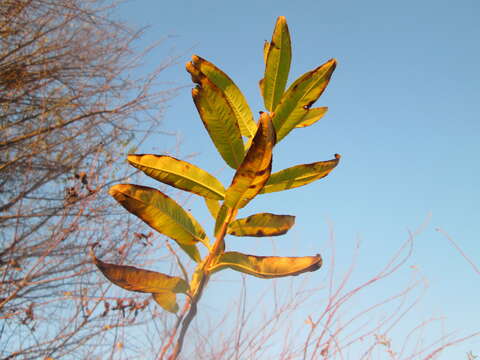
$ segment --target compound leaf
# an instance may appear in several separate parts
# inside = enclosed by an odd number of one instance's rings
[[[256,256],[237,252],[225,252],[219,256],[218,261],[208,269],[213,273],[228,268],[244,273],[252,275],[261,278],[275,278],[289,276],[295,276],[305,272],[315,271],[321,267],[322,263],[322,259],[320,255],[313,256],[297,257]]]
[[[200,261],[200,255],[195,245],[200,240],[205,246],[209,247],[208,239],[204,231],[198,222],[178,204],[172,199],[158,190],[144,186],[129,184],[117,184],[110,188],[109,193],[127,210],[141,219],[157,231],[175,240],[182,249],[195,261]]]
[[[220,200],[224,199],[225,189],[219,180],[204,170],[190,163],[168,156],[148,154],[133,154],[128,156],[128,160],[131,165],[141,170],[149,176],[161,182],[168,184],[177,188],[197,194],[206,198]]]
[[[236,172],[230,186],[226,192],[224,204],[231,208],[242,208],[252,199],[257,195],[267,181],[271,173],[272,159],[272,150],[275,143],[275,132],[273,128],[272,122],[269,114],[264,112],[261,115],[257,132],[247,153],[244,160]]]
[[[276,236],[285,234],[294,224],[295,220],[295,216],[285,215],[277,215],[269,213],[261,213],[252,215],[246,218],[238,219],[229,224],[228,233],[235,236],[248,236],[257,237]]]
[[[312,182],[327,176],[337,165],[340,159],[340,155],[335,153],[335,159],[307,164],[303,164],[288,168],[272,174],[267,182],[260,192],[261,194],[286,190],[306,185]]]

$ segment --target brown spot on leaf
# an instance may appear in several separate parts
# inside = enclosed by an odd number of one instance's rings
[[[314,103],[316,100],[313,100],[311,101],[305,105],[302,107],[307,110],[311,108],[311,107]]]

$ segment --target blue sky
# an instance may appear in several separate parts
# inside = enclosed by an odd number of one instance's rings
[[[165,86],[184,86],[166,111],[163,130],[179,133],[178,137],[153,139],[140,148],[140,153],[161,152],[171,148],[180,140],[179,157],[195,153],[191,161],[216,175],[228,185],[231,174],[215,151],[199,118],[190,96],[191,81],[183,66],[193,53],[212,61],[232,78],[244,93],[254,113],[263,110],[257,81],[263,76],[262,42],[270,38],[277,15],[286,16],[292,37],[293,57],[289,82],[331,58],[338,59],[338,65],[328,89],[315,105],[329,107],[329,112],[318,124],[291,134],[274,151],[274,171],[297,164],[331,159],[336,152],[342,155],[341,163],[328,177],[309,186],[279,194],[265,195],[244,210],[241,216],[264,211],[298,216],[295,227],[288,235],[275,240],[276,255],[310,255],[327,250],[330,224],[334,228],[338,267],[347,267],[357,238],[363,240],[354,280],[366,279],[380,269],[408,236],[408,229],[414,230],[428,218],[428,224],[415,240],[414,251],[406,266],[415,265],[429,282],[428,291],[414,313],[417,321],[434,316],[446,317],[445,328],[463,334],[480,330],[480,312],[478,306],[480,295],[479,277],[435,228],[444,228],[476,263],[480,264],[479,230],[480,174],[480,123],[479,119],[480,65],[480,4],[477,0],[333,1],[193,1],[179,0],[167,2],[130,0],[123,5],[120,16],[134,25],[150,25],[145,37],[147,43],[170,35],[163,45],[144,61],[147,69],[171,55],[179,55],[179,62],[169,68],[161,79]],[[272,253],[272,241],[234,238],[229,241],[230,248],[263,255]],[[443,354],[443,358],[463,359],[467,350],[480,354],[479,338]],[[220,285],[212,283],[201,303],[230,301]],[[371,292],[377,296],[394,292],[408,275],[408,270],[396,281],[388,281]],[[209,221],[202,202],[192,199],[190,203],[194,215],[201,221]],[[329,264],[326,258],[325,267],[309,279],[320,283]],[[238,286],[241,278],[232,272],[225,276]],[[254,290],[259,280],[247,278]],[[408,332],[408,324],[398,330]]]

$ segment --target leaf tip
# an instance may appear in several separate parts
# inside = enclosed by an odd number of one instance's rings
[[[281,25],[285,24],[286,26],[286,17],[284,16],[278,16],[277,20],[277,24],[283,24]]]
[[[313,272],[321,268],[323,262],[322,258],[320,254],[316,254],[315,257],[316,259],[308,269],[307,271]]]
[[[332,67],[331,71],[335,70],[336,67],[338,63],[336,59],[334,58],[333,58],[329,60],[328,59],[327,64],[331,67]]]

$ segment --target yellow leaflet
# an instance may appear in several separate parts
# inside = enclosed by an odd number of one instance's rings
[[[271,173],[272,155],[272,150],[275,143],[275,134],[270,115],[262,112],[259,123],[259,127],[245,158],[235,174],[231,184],[226,192],[224,204],[231,208],[242,208],[252,199],[257,195],[267,181]]]
[[[148,154],[132,154],[128,156],[128,162],[133,166],[141,170],[149,176],[159,181],[170,185],[182,190],[188,191],[210,199],[222,200],[224,197],[225,189],[219,180],[204,170],[190,163],[169,156]]]
[[[263,278],[275,278],[289,276],[295,276],[305,272],[317,271],[322,266],[322,259],[320,255],[313,256],[297,257],[258,256],[244,254],[237,252],[226,252],[219,256],[218,261],[209,269],[213,273],[228,268],[258,277]]]
[[[246,218],[236,220],[229,225],[228,233],[235,236],[247,236],[258,237],[277,236],[285,234],[294,224],[295,220],[295,216],[285,215],[277,215],[269,213],[261,213],[252,215]]]

